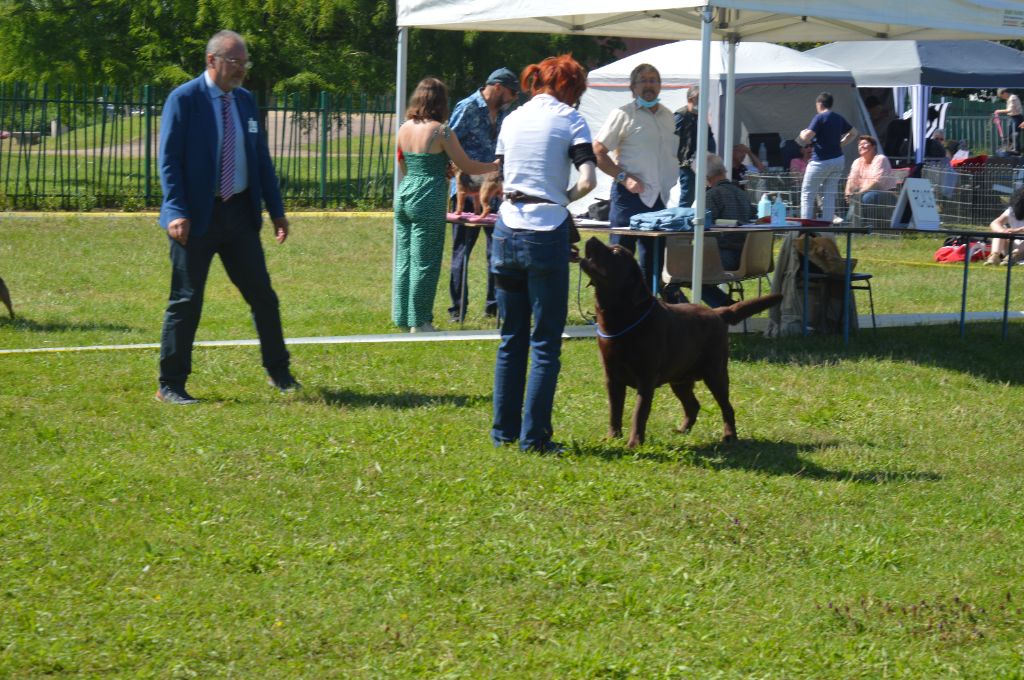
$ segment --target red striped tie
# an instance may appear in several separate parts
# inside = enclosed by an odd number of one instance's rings
[[[228,92],[222,96],[222,109],[223,137],[221,155],[221,167],[219,187],[219,193],[222,201],[228,201],[234,192],[235,168],[235,127],[231,118],[231,96]]]

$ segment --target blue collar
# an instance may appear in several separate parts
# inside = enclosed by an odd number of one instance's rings
[[[599,325],[596,326],[596,332],[599,337],[606,339],[614,339],[623,336],[635,328],[649,316],[649,315],[658,304],[657,298],[654,298],[651,305],[645,313],[637,320],[625,329],[615,334],[609,334],[602,331]]]

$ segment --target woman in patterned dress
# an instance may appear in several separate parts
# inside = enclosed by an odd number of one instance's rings
[[[500,167],[497,161],[485,163],[468,159],[458,140],[445,123],[448,118],[448,92],[444,83],[436,78],[424,78],[417,86],[410,99],[405,121],[399,129],[397,136],[397,161],[404,175],[397,192],[394,205],[395,240],[392,319],[399,328],[413,332],[427,332],[436,330],[432,325],[434,300],[441,267],[449,187],[446,171],[449,157],[463,171],[473,174],[484,174],[497,171]]]

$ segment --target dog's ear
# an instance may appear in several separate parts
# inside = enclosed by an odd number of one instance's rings
[[[632,303],[639,306],[649,301],[651,296],[645,285],[643,274],[638,265],[632,267],[631,298]]]

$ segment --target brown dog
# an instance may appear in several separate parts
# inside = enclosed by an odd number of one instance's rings
[[[471,198],[473,205],[473,212],[482,216],[487,216],[490,212],[490,204],[493,199],[501,196],[503,189],[503,184],[498,171],[481,175],[472,175],[457,169],[455,175],[457,188],[456,197],[456,212],[461,211],[467,196]]]
[[[579,262],[595,289],[599,344],[605,371],[610,411],[609,437],[621,437],[626,386],[634,387],[638,394],[628,444],[632,448],[643,443],[655,388],[668,382],[683,406],[685,417],[677,431],[687,432],[694,426],[700,407],[693,390],[695,381],[703,380],[721,408],[724,423],[723,441],[736,440],[735,415],[729,400],[728,355],[728,326],[779,303],[782,295],[769,295],[715,309],[693,304],[667,304],[654,297],[646,286],[640,269],[629,250],[618,246],[609,247],[595,237],[586,243],[586,257]]]

